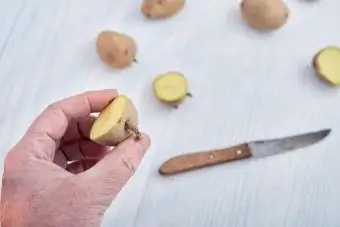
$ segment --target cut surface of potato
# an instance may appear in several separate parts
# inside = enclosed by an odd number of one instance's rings
[[[331,46],[326,48],[325,48],[318,52],[314,58],[314,67],[316,71],[320,78],[329,83],[333,85],[340,85],[340,47]]]
[[[147,17],[151,19],[162,19],[170,17],[176,14],[180,11],[181,11],[184,6],[186,2],[186,0],[143,0],[141,8],[142,13]]]
[[[131,100],[125,95],[121,95],[112,101],[104,110],[100,112],[91,129],[90,134],[90,139],[100,144],[104,144],[110,146],[115,146],[120,142],[124,140],[132,134],[139,136],[138,125],[138,115],[136,110]]]
[[[286,4],[281,0],[244,0],[241,4],[241,10],[242,16],[249,26],[257,30],[263,31],[268,30],[275,30],[281,28],[286,22],[289,16],[289,10]]]
[[[103,31],[98,35],[97,42],[97,51],[101,60],[110,68],[120,68],[118,69],[124,68],[132,64],[135,60],[137,49],[136,43],[133,38],[127,35],[113,31]]]
[[[156,78],[153,83],[153,91],[155,96],[160,100],[167,103],[171,103],[176,104],[180,102],[184,99],[189,95],[188,90],[188,84],[186,79],[181,73],[175,72],[169,72],[161,75]]]

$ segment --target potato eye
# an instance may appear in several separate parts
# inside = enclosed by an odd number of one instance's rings
[[[165,4],[165,0],[158,0],[158,4],[163,5]]]
[[[127,56],[129,52],[126,48],[124,51],[125,56],[126,54]]]

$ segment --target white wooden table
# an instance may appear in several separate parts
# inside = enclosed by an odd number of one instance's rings
[[[310,62],[315,52],[327,45],[340,45],[340,2],[336,0],[324,0],[309,4],[300,0],[286,1],[292,13],[284,29],[268,34],[259,34],[246,27],[240,17],[237,1],[205,0],[189,0],[186,9],[175,17],[164,21],[147,21],[139,12],[140,1],[130,0],[28,0],[0,0],[0,105],[2,109],[0,116],[1,156],[2,160],[8,149],[16,143],[31,122],[49,103],[85,90],[115,88],[131,97],[139,108],[142,130],[149,133],[152,138],[152,145],[138,171],[114,202],[105,217],[103,226],[140,227],[168,227],[172,226],[195,227],[288,227],[335,227],[340,225],[340,90],[329,87],[315,78]],[[256,161],[222,165],[203,170],[166,178],[159,176],[157,170],[161,163],[173,155],[215,147],[230,146],[243,141],[277,137],[321,129],[332,127],[332,134],[322,142],[299,151]],[[97,34],[104,29],[112,29],[127,33],[135,38],[139,46],[138,60],[139,64],[119,72],[111,72],[99,61],[94,45]],[[158,103],[152,96],[150,87],[153,76],[170,70],[180,70],[188,77],[194,98],[186,101],[178,110],[168,108]]]

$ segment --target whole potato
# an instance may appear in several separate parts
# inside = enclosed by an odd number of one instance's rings
[[[113,31],[103,31],[98,35],[97,42],[97,51],[101,60],[110,68],[123,68],[127,67],[137,60],[134,58],[136,57],[137,47],[134,39],[127,35]]]
[[[241,10],[242,16],[247,23],[253,28],[257,30],[275,30],[281,28],[286,22],[289,16],[289,10],[286,4],[281,0],[244,0],[241,4]]]
[[[141,8],[142,13],[147,17],[151,19],[161,19],[170,17],[182,10],[186,2],[186,0],[143,0]]]

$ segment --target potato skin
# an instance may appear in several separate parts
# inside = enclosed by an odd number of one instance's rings
[[[281,0],[243,0],[240,7],[242,16],[249,26],[257,30],[263,31],[268,30],[276,30],[282,27],[286,22],[288,18],[290,13],[288,8],[286,4]]]
[[[313,62],[312,60],[313,67],[318,78],[323,81],[327,83],[329,83],[331,82],[327,80],[325,76],[321,75],[319,68],[319,65],[317,61],[318,61],[318,58],[320,54],[323,50],[322,50],[318,52],[317,52],[313,58]]]
[[[162,19],[170,17],[176,14],[183,9],[184,6],[186,2],[186,0],[143,0],[141,7],[141,11],[147,18],[154,19]]]
[[[100,58],[108,67],[121,69],[129,66],[134,62],[137,51],[137,46],[133,38],[125,34],[120,33],[113,31],[102,31],[98,36],[96,45],[98,54]]]
[[[313,67],[318,74],[319,72],[319,67],[317,61],[317,59],[320,54],[323,50],[321,50],[317,52],[314,56],[312,62]]]

